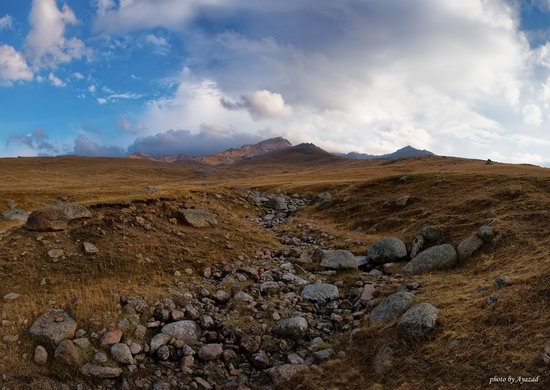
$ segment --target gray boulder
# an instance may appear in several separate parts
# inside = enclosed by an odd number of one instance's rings
[[[130,349],[128,345],[124,343],[117,343],[112,346],[110,350],[112,356],[114,360],[122,364],[131,365],[129,364],[134,364],[134,360]]]
[[[479,237],[475,233],[460,242],[457,247],[457,251],[459,259],[463,261],[471,257],[473,253],[479,249],[484,245],[484,241]]]
[[[192,343],[200,340],[201,332],[197,324],[193,321],[188,320],[184,320],[171,323],[164,326],[161,330],[162,333],[170,336],[182,341],[186,343]]]
[[[432,333],[435,330],[438,316],[438,309],[428,303],[422,303],[417,305],[416,305],[406,311],[400,319],[397,326],[398,333],[401,337],[414,340],[420,340],[428,338]]]
[[[282,364],[284,365],[275,366],[265,371],[275,386],[279,386],[285,383],[290,381],[294,376],[303,371],[307,370],[307,365],[303,364],[294,365],[292,364]]]
[[[421,252],[403,267],[403,272],[411,274],[418,274],[430,271],[451,268],[457,264],[457,253],[451,245],[447,244],[432,247]]]
[[[325,268],[334,269],[358,269],[358,264],[357,260],[353,254],[348,251],[344,250],[322,250],[321,261],[320,265]]]
[[[30,331],[31,336],[47,341],[52,344],[56,345],[64,340],[73,338],[77,329],[77,323],[64,311],[60,309],[50,309],[38,318],[31,326]]]
[[[287,203],[284,197],[274,196],[274,197],[270,197],[267,202],[267,206],[272,209],[277,210],[287,210]]]
[[[396,318],[406,311],[413,303],[413,296],[409,292],[401,291],[393,294],[384,299],[381,303],[374,308],[370,314],[369,320],[371,324],[378,323],[378,322],[391,320]]]
[[[321,303],[334,300],[339,298],[339,293],[338,289],[335,285],[322,283],[324,284],[312,284],[308,285],[303,289],[300,296],[304,299]]]
[[[367,253],[367,258],[369,262],[375,265],[381,265],[385,263],[399,261],[405,259],[407,256],[407,251],[405,243],[397,237],[389,237],[375,242],[369,246]]]
[[[59,204],[45,207],[41,209],[32,212],[29,216],[25,225],[28,230],[39,231],[55,231],[67,229],[68,225],[71,221],[90,218],[92,215],[90,211],[84,206],[75,204]]]
[[[302,338],[306,333],[308,329],[308,323],[305,318],[298,316],[292,318],[280,320],[277,324],[273,330],[275,334],[280,336],[294,338]]]
[[[217,225],[217,220],[216,215],[208,211],[201,209],[185,209],[181,211],[181,218],[183,222],[191,226],[199,228],[205,228]]]

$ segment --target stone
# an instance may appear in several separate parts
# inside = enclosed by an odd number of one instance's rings
[[[202,346],[198,352],[198,356],[201,360],[205,361],[209,361],[216,360],[220,358],[223,352],[223,349],[221,344],[207,344],[203,346]]]
[[[322,362],[326,361],[330,359],[336,354],[334,350],[332,349],[325,349],[318,351],[313,354],[317,362]]]
[[[457,253],[451,245],[447,244],[443,244],[429,248],[421,252],[410,261],[403,267],[403,272],[411,274],[420,274],[428,271],[446,269],[454,267],[457,263]]]
[[[299,355],[295,353],[292,353],[287,356],[287,361],[291,364],[297,365],[300,364],[304,364],[305,362],[303,358]]]
[[[137,313],[141,314],[145,312],[148,308],[149,306],[146,301],[142,298],[141,297],[131,296],[132,297],[127,297],[125,301],[127,306],[131,308]]]
[[[320,265],[325,268],[334,269],[357,269],[358,265],[357,260],[353,254],[348,251],[344,250],[322,250],[322,257]]]
[[[402,263],[395,263],[391,262],[393,263],[386,263],[382,266],[384,274],[388,275],[392,275],[400,273],[402,271],[403,265]]]
[[[229,301],[231,297],[230,294],[223,290],[218,290],[214,293],[213,298],[219,303],[225,303]]]
[[[201,332],[197,324],[193,321],[187,320],[182,320],[184,321],[179,321],[165,325],[161,330],[162,333],[166,334],[175,338],[183,341],[186,343],[192,343],[198,341],[201,335]]]
[[[433,332],[435,330],[438,316],[438,309],[428,303],[422,303],[414,306],[409,309],[403,314],[398,323],[397,328],[398,334],[405,339],[420,340],[427,339]]]
[[[101,366],[89,363],[87,363],[82,366],[80,370],[83,375],[102,379],[115,378],[120,377],[123,371],[123,369],[104,366]]]
[[[274,196],[276,197],[270,197],[267,202],[267,206],[275,210],[287,210],[287,203],[285,199],[286,198]]]
[[[440,242],[443,238],[443,233],[439,227],[432,225],[427,226],[423,227],[420,233],[423,238],[427,243],[431,243],[431,244]]]
[[[34,356],[34,362],[37,364],[41,365],[45,365],[47,362],[48,357],[48,353],[46,349],[42,346],[38,345],[35,349]]]
[[[88,242],[83,242],[83,249],[86,254],[97,254],[99,253],[99,249],[93,244]]]
[[[259,351],[259,352],[252,355],[251,358],[252,365],[257,369],[264,369],[270,366],[270,360],[268,355],[263,351]]]
[[[54,260],[54,261],[65,255],[63,250],[61,249],[52,249],[47,252],[48,257]]]
[[[397,207],[404,207],[409,203],[410,197],[409,195],[405,195],[398,198],[394,202]]]
[[[215,323],[214,319],[210,316],[202,316],[199,321],[201,328],[207,330],[211,330],[215,328]]]
[[[103,347],[110,347],[115,344],[120,343],[123,333],[121,330],[117,329],[117,330],[106,332],[101,339],[100,345]]]
[[[16,293],[12,292],[7,294],[3,297],[4,301],[13,301],[21,297],[21,294]]]
[[[78,338],[73,340],[73,343],[77,346],[82,349],[86,349],[86,348],[90,347],[91,344],[88,338]]]
[[[296,375],[301,372],[307,371],[307,365],[300,364],[296,365],[292,364],[282,364],[284,365],[275,366],[265,371],[275,386],[279,386],[285,383],[290,381]]]
[[[473,234],[460,242],[457,247],[458,258],[462,261],[466,260],[472,256],[474,252],[480,249],[485,243],[477,234]]]
[[[498,275],[494,280],[494,284],[497,289],[500,289],[506,287],[509,283],[509,276],[505,275]]]
[[[56,205],[51,205],[32,212],[29,216],[25,225],[28,230],[37,231],[52,231],[65,230],[71,221],[91,218],[92,214],[86,207],[74,204],[60,204]]]
[[[374,308],[370,314],[369,320],[371,324],[373,324],[384,321],[392,320],[398,317],[408,309],[409,309],[413,302],[413,296],[408,292],[401,291],[393,294],[384,299],[381,303]]]
[[[189,225],[198,228],[204,228],[211,227],[217,225],[217,219],[216,215],[208,211],[201,209],[185,209],[181,211],[181,215],[184,222]]]
[[[15,221],[26,222],[28,218],[30,213],[18,208],[16,202],[10,200],[9,205],[9,209],[3,212],[2,212],[1,216],[4,220],[9,221]]]
[[[124,343],[117,343],[112,346],[110,350],[112,356],[114,360],[122,364],[130,365],[135,363],[129,346]]]
[[[199,389],[206,390],[212,390],[213,388],[211,384],[210,386],[210,383],[204,379],[200,377],[197,377],[194,379]]]
[[[69,366],[76,366],[79,364],[80,360],[79,352],[74,344],[71,340],[64,340],[59,343],[56,349],[54,354],[54,358]]]
[[[308,323],[306,319],[300,316],[296,316],[288,319],[284,319],[279,321],[273,329],[273,333],[279,336],[293,338],[300,338],[304,337],[308,329]]]
[[[267,281],[260,284],[260,292],[263,294],[272,294],[276,293],[279,289],[280,287],[278,283],[273,281]]]
[[[50,343],[56,345],[64,340],[73,338],[77,329],[77,323],[64,311],[60,309],[50,309],[39,317],[32,325],[30,329],[30,335],[40,340],[45,340]]]
[[[281,280],[285,281],[285,282],[300,286],[304,286],[310,283],[306,280],[294,274],[290,273],[286,273],[281,276]]]
[[[376,289],[374,284],[365,284],[361,293],[358,304],[359,303],[361,304],[365,304],[369,301],[373,300],[375,297]]]
[[[251,302],[255,299],[252,296],[244,292],[240,291],[241,292],[237,292],[234,296],[233,299],[237,301],[247,302]]]
[[[335,285],[322,283],[320,284],[311,284],[304,287],[301,293],[301,297],[304,299],[321,303],[334,300],[339,298],[339,293],[338,289]]]
[[[154,335],[150,341],[150,346],[151,352],[155,352],[156,351],[161,347],[165,345],[169,342],[172,337],[172,336],[169,335],[164,333],[159,333],[155,335]]]
[[[168,360],[170,356],[170,348],[167,346],[165,345],[161,347],[156,351],[156,355],[159,360],[164,361]]]
[[[7,344],[14,344],[18,342],[19,340],[19,336],[17,335],[5,335],[2,339],[3,342]]]
[[[407,257],[407,249],[405,243],[397,237],[389,237],[375,242],[369,246],[367,253],[367,258],[369,262],[375,265],[381,265],[385,263],[400,261]]]
[[[96,352],[95,354],[94,352],[93,359],[94,361],[100,363],[106,363],[108,360],[108,358],[106,354],[102,352]]]
[[[477,232],[477,236],[483,240],[485,242],[489,242],[494,238],[495,234],[495,233],[492,227],[488,225],[484,225],[479,228]]]

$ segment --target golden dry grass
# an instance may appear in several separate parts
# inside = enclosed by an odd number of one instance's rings
[[[104,327],[112,324],[118,316],[118,295],[139,294],[155,300],[193,278],[185,274],[176,280],[173,271],[193,267],[197,273],[206,265],[229,261],[236,256],[252,257],[256,250],[279,246],[272,236],[244,217],[256,215],[241,199],[249,188],[305,193],[330,190],[334,193],[335,206],[327,210],[308,209],[298,215],[296,222],[311,222],[337,237],[333,245],[351,249],[359,253],[377,238],[393,235],[410,241],[422,226],[435,223],[444,230],[446,241],[456,244],[484,223],[491,222],[505,237],[496,247],[487,249],[456,269],[427,275],[424,286],[415,298],[416,302],[430,302],[440,309],[440,326],[436,337],[428,343],[416,345],[397,344],[394,368],[383,379],[374,375],[371,366],[372,357],[381,344],[395,338],[395,327],[373,328],[366,325],[353,344],[347,347],[348,358],[331,362],[302,379],[303,388],[367,388],[375,384],[391,389],[443,388],[447,389],[488,388],[490,376],[541,376],[541,382],[531,388],[550,386],[550,371],[538,358],[539,350],[550,338],[550,171],[538,167],[502,164],[486,165],[480,161],[450,158],[430,157],[389,162],[342,161],[265,164],[245,163],[236,166],[206,167],[184,163],[170,164],[128,159],[52,158],[0,160],[0,209],[6,208],[8,199],[16,200],[21,208],[34,209],[45,203],[55,203],[59,195],[87,205],[104,204],[96,210],[106,215],[145,213],[160,206],[142,205],[128,206],[129,201],[165,198],[172,202],[211,209],[218,214],[221,222],[215,229],[199,230],[158,222],[150,233],[136,226],[125,227],[124,232],[108,231],[106,236],[97,235],[97,227],[105,228],[104,220],[95,218],[88,225],[76,228],[68,234],[42,234],[46,239],[74,254],[56,264],[48,260],[43,245],[36,240],[38,235],[4,223],[0,229],[11,229],[0,242],[0,295],[13,291],[23,293],[21,300],[2,304],[2,315],[14,322],[6,329],[0,328],[1,335],[19,333],[23,341],[21,346],[4,351],[3,369],[16,374],[20,383],[37,381],[47,370],[39,370],[20,355],[33,351],[25,333],[32,319],[53,302],[69,309],[78,320],[86,324],[102,313],[99,320]],[[493,278],[501,273],[511,276],[511,285],[500,291],[500,302],[486,309],[479,306],[482,298],[494,292]],[[79,254],[78,241],[92,236],[102,253],[92,260]],[[388,203],[402,195],[411,195],[411,203],[403,209],[396,209]],[[403,185],[397,179],[406,173],[411,178]],[[160,192],[148,195],[147,186],[156,186]],[[137,260],[138,253],[151,259],[152,263]],[[511,189],[520,189],[519,197],[510,196]],[[488,287],[488,292],[476,293],[477,287]],[[44,287],[39,284],[44,276],[48,282]]]

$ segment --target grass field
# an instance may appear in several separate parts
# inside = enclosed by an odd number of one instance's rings
[[[51,302],[71,308],[79,322],[110,326],[121,312],[116,299],[125,293],[157,298],[179,283],[188,283],[195,276],[184,274],[176,279],[173,272],[187,268],[196,270],[241,256],[254,256],[256,251],[281,246],[271,235],[249,219],[256,213],[243,199],[250,188],[293,193],[332,191],[335,205],[326,210],[309,208],[297,214],[295,222],[310,222],[335,235],[338,245],[360,255],[368,244],[382,237],[396,236],[409,243],[424,225],[435,224],[443,230],[446,241],[455,244],[488,222],[504,237],[495,248],[488,248],[455,269],[416,277],[423,286],[414,302],[429,302],[440,309],[440,323],[435,339],[419,345],[397,344],[392,370],[382,378],[374,375],[371,364],[376,350],[395,336],[395,326],[374,327],[365,324],[350,344],[342,340],[348,356],[330,361],[300,379],[301,388],[367,388],[378,385],[390,389],[442,388],[447,389],[488,388],[492,376],[541,377],[531,388],[550,388],[550,368],[539,359],[540,349],[550,341],[550,170],[526,165],[493,164],[457,158],[431,157],[392,161],[355,161],[295,156],[291,159],[283,157],[273,160],[259,159],[228,166],[205,166],[194,163],[165,163],[128,159],[105,159],[72,157],[0,159],[0,211],[7,208],[9,199],[28,211],[56,202],[61,198],[91,206],[102,216],[66,234],[44,233],[46,241],[12,222],[0,222],[0,297],[15,290],[23,296],[17,301],[2,304],[1,313],[5,322],[0,334],[20,334],[21,344],[2,349],[0,367],[9,385],[44,383],[50,374],[46,368],[37,369],[29,357],[33,349],[25,334],[31,321]],[[177,235],[168,224],[148,232],[138,229],[116,230],[116,224],[136,214],[159,213],[158,199],[207,208],[217,213],[221,223],[206,234],[186,226],[177,226]],[[501,274],[510,275],[510,286],[500,290],[497,304],[484,308],[483,297],[496,292],[492,279]],[[92,236],[102,252],[93,262],[78,253],[78,244]],[[46,249],[63,246],[67,258],[56,263],[47,260]],[[392,202],[404,194],[412,197],[406,208],[394,208]],[[403,183],[398,179],[404,175],[410,177]]]

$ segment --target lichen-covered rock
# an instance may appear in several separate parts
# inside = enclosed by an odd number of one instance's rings
[[[277,335],[285,337],[298,338],[302,338],[306,333],[308,329],[308,323],[306,319],[300,316],[296,316],[288,319],[284,319],[279,321],[273,330],[273,332]]]
[[[205,228],[217,225],[217,219],[216,215],[206,210],[200,209],[185,209],[181,211],[181,218],[183,222],[194,227],[201,228]]]
[[[357,260],[353,254],[346,250],[322,250],[321,259],[320,265],[325,268],[334,269],[357,269],[358,265]]]
[[[70,222],[74,220],[85,219],[90,218],[92,215],[90,211],[85,207],[81,205],[71,204],[60,204],[45,207],[32,212],[29,216],[25,225],[28,230],[39,231],[52,231],[65,230]]]
[[[367,260],[374,265],[381,265],[385,263],[393,262],[402,260],[407,257],[407,251],[405,243],[397,237],[389,237],[375,242],[369,246],[367,253]]]
[[[197,324],[193,321],[188,320],[184,320],[171,323],[164,326],[160,331],[165,334],[187,343],[192,343],[198,341],[201,335],[201,332]]]
[[[397,329],[400,336],[407,339],[420,340],[428,338],[432,333],[435,330],[438,316],[438,309],[428,303],[422,303],[412,307],[405,312],[398,322]]]
[[[447,244],[443,244],[429,248],[421,252],[403,267],[403,272],[411,274],[418,274],[434,270],[448,269],[454,267],[457,263],[457,253],[451,245]]]
[[[39,317],[31,326],[30,331],[31,336],[47,341],[52,344],[56,345],[64,340],[73,338],[77,329],[77,323],[64,311],[60,309],[50,309]]]
[[[302,298],[304,299],[321,303],[337,299],[339,298],[339,293],[338,289],[335,285],[322,283],[320,284],[312,284],[305,286],[301,293]]]
[[[410,293],[403,291],[392,294],[384,299],[381,303],[374,308],[370,314],[369,320],[371,324],[394,319],[398,317],[406,311],[413,304],[413,298]]]

